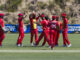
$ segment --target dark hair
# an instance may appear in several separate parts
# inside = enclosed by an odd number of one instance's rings
[[[34,16],[32,16],[34,20],[36,18],[35,14],[31,14]]]
[[[30,13],[29,18],[32,18],[32,14],[31,15]]]
[[[45,16],[45,19],[48,20],[50,18],[47,16]]]

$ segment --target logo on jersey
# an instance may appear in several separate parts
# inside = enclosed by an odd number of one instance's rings
[[[53,22],[51,25],[52,30],[53,29],[56,29],[56,22]]]

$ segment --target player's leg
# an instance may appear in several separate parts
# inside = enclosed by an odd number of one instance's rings
[[[66,41],[65,37],[66,37],[64,30],[62,34],[63,36],[63,47],[64,47],[68,46],[66,45]]]
[[[21,36],[19,32],[19,36],[17,41],[17,45],[20,45],[20,42]]]
[[[39,38],[36,43],[37,46],[41,40],[44,36],[44,32],[42,32],[39,37]]]
[[[65,39],[68,45],[67,47],[71,47],[70,41],[69,41],[67,33],[67,28],[65,31]]]
[[[50,41],[49,32],[50,31],[46,30],[44,32],[45,34],[46,40],[48,43],[50,47]]]
[[[53,49],[53,31],[51,29],[50,34],[50,39],[51,49]]]
[[[58,30],[56,36],[55,46],[58,46],[58,42],[60,34],[60,32]]]
[[[22,46],[22,42],[24,37],[24,31],[21,31],[20,36],[21,36],[20,43]]]
[[[30,42],[32,46],[33,44],[33,42],[34,30],[31,30],[31,39]]]
[[[44,40],[42,44],[43,47],[46,43],[46,37],[44,35]]]
[[[36,28],[34,32],[35,34],[35,44],[37,42],[38,38],[38,30]]]
[[[2,43],[5,37],[5,36],[4,32],[1,36],[0,34],[0,46],[2,46]]]
[[[56,42],[57,31],[54,31],[53,36],[53,48],[55,46]]]
[[[49,34],[49,30],[46,30],[45,33],[46,36],[44,36],[44,42],[42,44],[43,47],[46,43],[47,41],[48,43],[49,47],[50,45],[50,41]],[[46,40],[48,39],[49,41]],[[47,36],[48,38],[46,38]]]

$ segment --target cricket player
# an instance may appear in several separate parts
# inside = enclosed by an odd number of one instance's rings
[[[59,16],[56,16],[56,21],[58,22],[60,29],[57,29],[57,33],[56,37],[55,46],[58,46],[58,42],[60,34],[60,30],[62,29],[62,23],[59,19]]]
[[[17,15],[19,16],[18,21],[19,25],[18,29],[19,31],[19,35],[17,43],[18,48],[19,47],[23,46],[22,43],[24,37],[24,33],[23,24],[23,15],[24,14],[20,13]]]
[[[38,38],[38,31],[37,26],[37,22],[39,18],[39,15],[37,18],[36,15],[34,12],[29,16],[31,28],[31,41],[30,39],[31,46],[34,46],[33,42],[33,38],[35,34],[35,44],[37,42]]]
[[[0,47],[2,47],[2,43],[5,37],[5,32],[4,34],[5,28],[3,20],[4,14],[2,13],[0,13]]]
[[[52,17],[52,21],[49,23],[50,27],[50,37],[51,49],[53,49],[55,45],[56,37],[57,33],[57,29],[59,29],[59,27],[58,22],[54,19],[57,17],[53,16]]]
[[[63,25],[62,29],[63,39],[63,47],[71,47],[70,40],[69,42],[67,33],[68,27],[68,20],[66,14],[67,13],[62,13]],[[67,44],[68,44],[68,45],[67,46]]]
[[[48,21],[46,21],[45,16],[43,13],[41,16],[42,20],[41,23],[43,31],[40,35],[38,40],[36,44],[37,45],[38,45],[42,38],[45,37],[45,38],[49,45],[50,45],[50,40],[48,30],[47,24],[48,26]]]
[[[50,35],[50,29],[48,25],[49,25],[49,17],[47,16],[45,16],[45,20],[48,22],[47,27],[47,33],[49,37]],[[46,36],[44,36],[44,40],[42,44],[43,47],[45,44],[46,44],[47,40]]]

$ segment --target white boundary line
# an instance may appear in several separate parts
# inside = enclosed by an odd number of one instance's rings
[[[80,50],[0,50],[0,53],[80,53]]]

